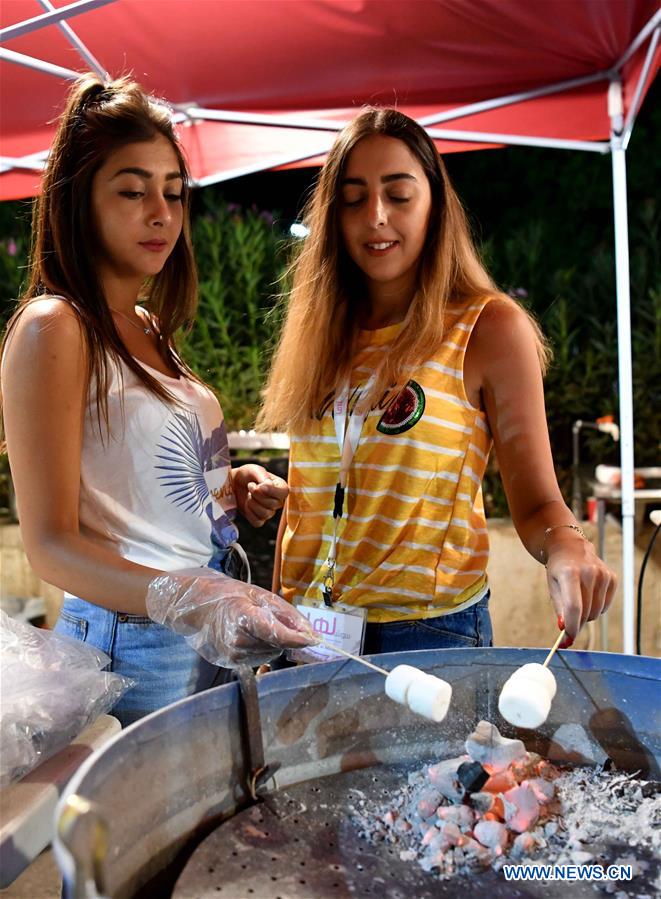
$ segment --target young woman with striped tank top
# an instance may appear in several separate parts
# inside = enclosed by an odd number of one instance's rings
[[[220,667],[243,661],[259,664],[288,647],[307,645],[313,640],[308,622],[279,597],[248,583],[249,571],[234,522],[237,506],[254,526],[262,524],[282,505],[288,486],[256,465],[232,469],[221,407],[211,390],[186,366],[175,350],[174,333],[195,315],[196,277],[188,224],[189,178],[169,110],[127,79],[106,83],[87,75],[73,86],[53,143],[35,213],[30,283],[8,327],[2,347],[1,383],[5,432],[25,549],[38,576],[66,591],[57,631],[94,644],[111,656],[113,670],[137,681],[112,712],[125,724],[225,678]]]
[[[318,598],[366,610],[364,652],[491,645],[487,576],[488,543],[481,484],[493,442],[514,523],[527,551],[547,565],[549,594],[571,642],[584,622],[600,615],[612,601],[616,577],[600,560],[563,501],[554,472],[545,417],[542,378],[549,353],[537,325],[523,309],[496,289],[473,248],[463,210],[432,141],[417,123],[394,109],[366,109],[339,134],[319,177],[305,216],[309,231],[293,267],[293,283],[285,325],[266,388],[260,426],[288,428],[291,436],[290,491],[282,521],[273,589],[295,604]]]

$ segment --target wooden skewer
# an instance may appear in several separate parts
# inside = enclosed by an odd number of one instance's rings
[[[556,652],[560,644],[566,635],[564,628],[560,633],[553,646],[547,656],[543,664],[543,667],[548,667],[549,663]]]
[[[388,676],[390,672],[368,661],[363,658],[331,644],[320,638],[319,644],[330,650],[341,654],[370,668],[386,676]]]
[[[320,638],[319,644],[332,651],[343,655],[388,677],[390,672],[368,661],[360,656],[355,655],[339,647],[333,645]],[[548,654],[543,664],[543,667],[548,667],[561,642],[565,636],[565,631],[562,630]]]

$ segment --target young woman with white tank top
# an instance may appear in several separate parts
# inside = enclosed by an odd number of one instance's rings
[[[216,396],[177,355],[173,334],[195,316],[196,279],[188,226],[189,186],[186,165],[176,138],[170,112],[127,79],[105,83],[90,74],[76,81],[58,125],[35,210],[30,282],[4,336],[0,374],[4,427],[24,546],[36,574],[66,591],[57,630],[98,646],[112,658],[112,669],[137,681],[113,710],[124,725],[173,701],[224,680],[223,668],[242,662],[258,665],[283,651],[315,642],[308,621],[279,597],[249,583],[249,565],[237,541],[236,509],[258,527],[281,507],[288,492],[287,484],[254,464],[231,469],[225,422]]]

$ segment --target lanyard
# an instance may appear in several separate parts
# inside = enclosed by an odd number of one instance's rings
[[[337,552],[337,542],[339,522],[343,514],[345,494],[348,481],[348,474],[359,443],[364,422],[369,412],[366,402],[361,402],[361,397],[368,396],[376,378],[373,374],[356,399],[352,413],[348,412],[350,396],[350,382],[348,377],[340,391],[336,393],[334,405],[334,422],[336,437],[340,453],[340,469],[335,491],[333,513],[334,525],[331,545],[325,565],[327,573],[323,579],[322,592],[325,604],[330,607],[333,602],[332,596],[334,587]]]

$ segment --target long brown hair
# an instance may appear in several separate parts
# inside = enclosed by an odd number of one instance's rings
[[[369,399],[379,398],[390,386],[404,383],[408,378],[407,370],[428,360],[438,348],[444,336],[444,311],[448,302],[461,303],[487,294],[512,300],[499,292],[480,260],[470,235],[466,216],[433,141],[418,123],[393,108],[367,108],[340,132],[321,171],[303,218],[309,231],[291,267],[292,284],[284,326],[264,392],[264,403],[256,423],[262,429],[304,430],[328,393],[339,386],[350,372],[358,328],[357,315],[364,292],[362,273],[346,253],[340,233],[339,218],[340,188],[350,152],[362,138],[377,134],[402,140],[422,166],[430,185],[432,201],[428,229],[419,265],[417,289],[408,312],[406,322],[380,365]],[[545,369],[550,353],[539,328],[533,320],[541,368]]]
[[[183,180],[182,200],[184,211],[182,231],[162,270],[146,283],[141,298],[156,320],[160,354],[167,364],[188,377],[193,375],[174,350],[173,333],[194,319],[197,300],[197,277],[189,230],[190,182],[187,165],[176,136],[169,108],[145,94],[137,83],[125,77],[105,84],[94,74],[84,75],[74,83],[59,121],[42,182],[42,191],[34,203],[29,283],[7,327],[0,351],[0,358],[10,336],[26,307],[34,300],[48,296],[59,296],[71,306],[80,322],[87,350],[88,376],[97,383],[98,417],[107,423],[108,358],[121,359],[151,393],[170,403],[174,398],[161,383],[138,364],[126,348],[116,328],[96,270],[95,261],[97,243],[91,206],[92,178],[112,152],[127,144],[152,140],[160,134],[169,140],[176,154]]]

